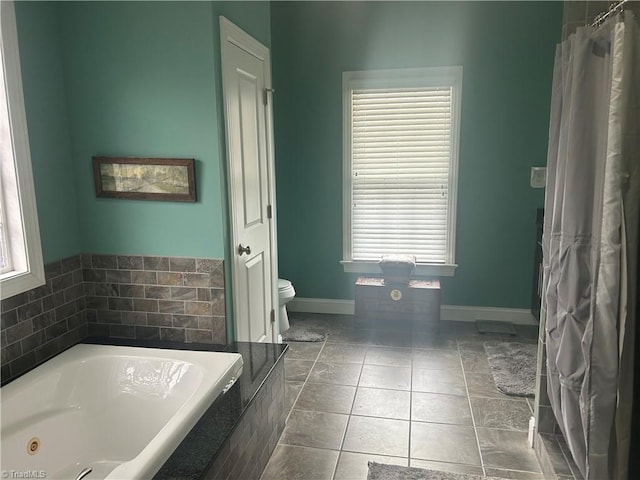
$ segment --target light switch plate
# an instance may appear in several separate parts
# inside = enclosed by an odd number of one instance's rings
[[[546,167],[531,167],[530,186],[533,188],[545,188],[546,184]]]

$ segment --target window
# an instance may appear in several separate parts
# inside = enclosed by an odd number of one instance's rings
[[[459,127],[462,67],[445,67],[357,72],[345,72],[343,76],[344,144],[344,271],[367,273],[378,272],[377,262],[383,254],[414,254],[418,264],[416,273],[426,275],[452,275],[456,266],[454,258],[458,138]]]
[[[0,282],[1,298],[6,298],[39,286],[45,282],[29,148],[21,78],[14,7],[13,2],[3,1],[0,4],[0,51],[1,55],[0,96]]]

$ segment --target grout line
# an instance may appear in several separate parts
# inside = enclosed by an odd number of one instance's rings
[[[279,445],[296,448],[311,449],[317,450],[332,451],[339,452],[339,450],[335,448],[331,448],[314,446],[295,444],[281,443],[279,443]]]
[[[353,415],[353,411],[360,386],[360,383],[362,376],[364,364],[365,359],[368,352],[369,345],[365,345],[365,355],[362,363],[360,366],[360,373],[359,373],[355,388],[356,388],[349,413],[349,416],[341,444],[341,452],[344,445],[344,442],[346,438],[346,432],[349,426],[351,419]]]
[[[467,380],[466,375],[466,371],[462,359],[462,355],[460,350],[458,347],[458,355],[462,370],[464,383],[465,383],[466,396],[469,407],[471,417],[473,426],[474,433],[476,440],[476,444],[481,463],[480,465],[482,469],[484,477],[486,475],[486,471],[483,457],[480,445],[476,422],[471,402]]]
[[[366,456],[387,457],[404,460],[408,459],[407,458],[403,456],[385,454],[381,453],[374,453],[366,452],[351,450],[343,450],[340,452],[356,454]]]
[[[337,472],[337,468],[340,462],[342,455],[342,450],[341,447],[338,451],[338,454],[335,465],[334,466],[333,471],[330,478],[333,480],[335,480],[335,477]],[[346,433],[346,429],[345,427],[345,431]]]
[[[331,477],[334,480],[337,472],[337,468],[341,458],[346,437],[347,432],[351,421],[353,409],[356,399],[358,392],[359,385],[362,374],[364,364],[370,345],[366,344],[361,346],[363,346],[365,351],[362,362],[360,365],[360,372],[356,383],[354,395],[349,411],[347,420],[340,445],[338,458]]]
[[[302,382],[302,386],[298,392],[289,412],[285,420],[285,428],[288,421],[295,407],[295,405],[304,388],[308,382],[310,375],[319,359],[322,352],[326,344],[326,338],[320,350],[317,355],[315,361],[314,359],[313,364],[305,378],[304,382]],[[286,371],[285,373],[285,384],[286,382]],[[302,359],[297,359],[300,360]],[[283,432],[284,434],[284,429]]]

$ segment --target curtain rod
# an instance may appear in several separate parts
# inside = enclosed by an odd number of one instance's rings
[[[624,9],[624,5],[629,0],[622,0],[609,7],[609,9],[605,12],[598,14],[595,18],[591,24],[591,26],[599,26],[607,18],[611,15],[618,12],[622,12]]]

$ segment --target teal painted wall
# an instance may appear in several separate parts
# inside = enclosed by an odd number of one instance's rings
[[[213,56],[212,16],[210,3],[138,2],[69,2],[62,10],[67,83],[70,94],[70,115],[83,251],[101,253],[223,257],[222,207]],[[91,159],[92,155],[195,158],[198,203],[140,201],[96,198],[93,183]]]
[[[81,244],[76,198],[76,188],[70,149],[67,108],[67,93],[65,89],[61,58],[62,53],[59,39],[57,6],[52,2],[16,2],[15,6],[25,105],[41,238],[45,264],[80,253]]]
[[[271,7],[272,59],[275,95],[274,106],[279,253],[280,275],[293,281],[299,297],[353,299],[353,275],[345,274],[339,262],[342,258],[342,124],[341,79],[342,71],[372,69],[454,65],[464,66],[459,166],[456,261],[459,265],[454,278],[441,278],[443,304],[528,308],[531,298],[536,208],[543,205],[543,191],[529,188],[529,168],[546,164],[549,110],[555,44],[560,40],[562,21],[562,2],[273,2]]]
[[[213,257],[222,258],[225,254],[226,195],[224,169],[224,129],[222,124],[218,14],[224,14],[262,40],[269,40],[269,5],[251,3],[236,5],[228,2],[70,2],[62,6],[64,59],[69,98],[70,124],[78,199],[82,248],[85,252]],[[90,158],[94,155],[196,158],[197,203],[155,202],[95,198]]]

